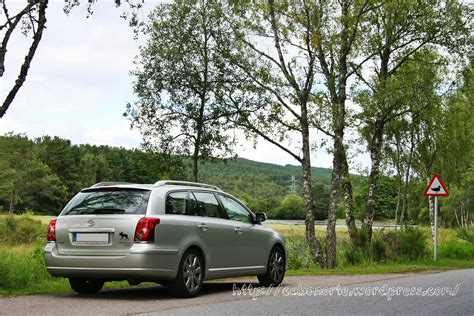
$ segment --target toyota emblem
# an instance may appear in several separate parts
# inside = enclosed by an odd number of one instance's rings
[[[93,219],[89,219],[86,223],[87,226],[90,227],[94,226],[95,225],[95,221]]]

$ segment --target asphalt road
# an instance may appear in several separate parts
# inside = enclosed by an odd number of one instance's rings
[[[108,315],[205,315],[262,314],[320,315],[361,314],[456,315],[474,315],[474,269],[443,272],[433,272],[385,275],[285,277],[284,286],[267,292],[248,290],[249,283],[255,289],[258,285],[255,279],[240,279],[206,283],[201,296],[191,299],[175,299],[167,294],[166,288],[160,286],[134,287],[123,289],[104,290],[97,294],[85,296],[76,294],[14,297],[8,298],[0,298],[0,315],[93,315],[97,314]],[[440,287],[449,287],[452,291],[448,292]],[[240,295],[232,295],[236,291],[240,289]]]

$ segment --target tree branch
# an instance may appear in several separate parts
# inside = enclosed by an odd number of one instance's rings
[[[20,73],[13,87],[10,91],[5,100],[0,108],[0,119],[4,116],[10,105],[13,101],[17,93],[23,84],[26,79],[30,65],[32,61],[41,39],[44,28],[47,20],[46,17],[46,11],[48,4],[48,0],[39,0],[38,19],[38,26],[36,34],[33,37],[33,41],[31,45],[27,55],[25,56],[25,60],[21,68]],[[4,58],[3,61],[0,56],[0,67],[3,67]],[[4,48],[6,53],[6,46],[4,47],[2,42],[2,51]],[[2,70],[0,68],[0,73],[3,74]]]
[[[269,7],[270,11],[271,26],[274,34],[275,47],[280,61],[280,67],[283,73],[290,84],[295,90],[299,97],[301,93],[300,88],[294,77],[291,74],[292,72],[290,67],[287,68],[285,60],[282,51],[280,43],[280,39],[278,33],[278,28],[276,22],[274,7],[274,0],[268,0]]]
[[[11,22],[11,19],[6,21],[8,22],[4,25],[10,25],[5,34],[0,47],[0,77],[2,77],[4,73],[5,69],[5,58],[7,50],[7,46],[11,35],[20,21],[24,15],[28,13],[32,8],[34,6],[38,3],[35,2],[31,2],[21,11],[13,18],[13,22]],[[6,11],[5,3],[3,3],[4,11]]]

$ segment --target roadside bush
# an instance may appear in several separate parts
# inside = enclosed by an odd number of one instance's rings
[[[288,264],[288,269],[301,269],[313,267],[314,265],[312,261],[306,241],[304,237],[294,236],[286,238],[286,245],[288,256],[287,260]]]
[[[351,240],[346,244],[341,245],[341,250],[343,254],[343,258],[344,262],[350,265],[355,265],[363,262],[372,261],[371,258],[369,241],[368,232],[366,229],[359,229],[354,239]]]
[[[34,220],[32,213],[26,213],[22,215],[12,215],[0,216],[0,244],[16,245],[19,244],[29,244],[35,242],[39,238],[43,238],[46,234],[47,227],[38,220]]]
[[[470,243],[463,242],[457,241],[450,241],[440,246],[438,250],[439,256],[443,258],[458,259],[474,259],[474,244]]]
[[[414,260],[428,256],[427,241],[425,234],[421,230],[412,228],[405,228],[404,230],[390,231],[386,233],[382,231],[373,233],[372,240],[369,244],[367,231],[363,229],[359,230],[354,240],[351,240],[343,251],[343,258],[346,263],[352,265],[360,264],[360,263],[407,260]]]
[[[387,243],[377,234],[373,236],[372,241],[370,247],[370,254],[372,259],[377,262],[383,261],[388,258],[387,257]]]
[[[344,263],[351,265],[356,265],[362,262],[367,259],[366,254],[366,253],[355,247],[351,246],[344,250],[343,249],[343,253]]]
[[[426,257],[428,255],[427,240],[426,235],[420,230],[416,228],[407,227],[403,230],[391,231],[387,233],[382,233],[382,237],[387,244],[387,258],[394,260],[413,260]]]

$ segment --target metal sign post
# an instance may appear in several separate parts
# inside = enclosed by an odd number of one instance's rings
[[[433,238],[434,246],[434,261],[438,260],[437,259],[437,252],[438,230],[438,207],[439,209],[438,202],[438,196],[448,196],[449,192],[444,184],[438,174],[434,174],[434,175],[425,190],[424,195],[428,197],[434,196],[434,234]]]
[[[437,259],[437,249],[438,231],[438,198],[436,195],[434,198],[434,261],[438,260]]]

